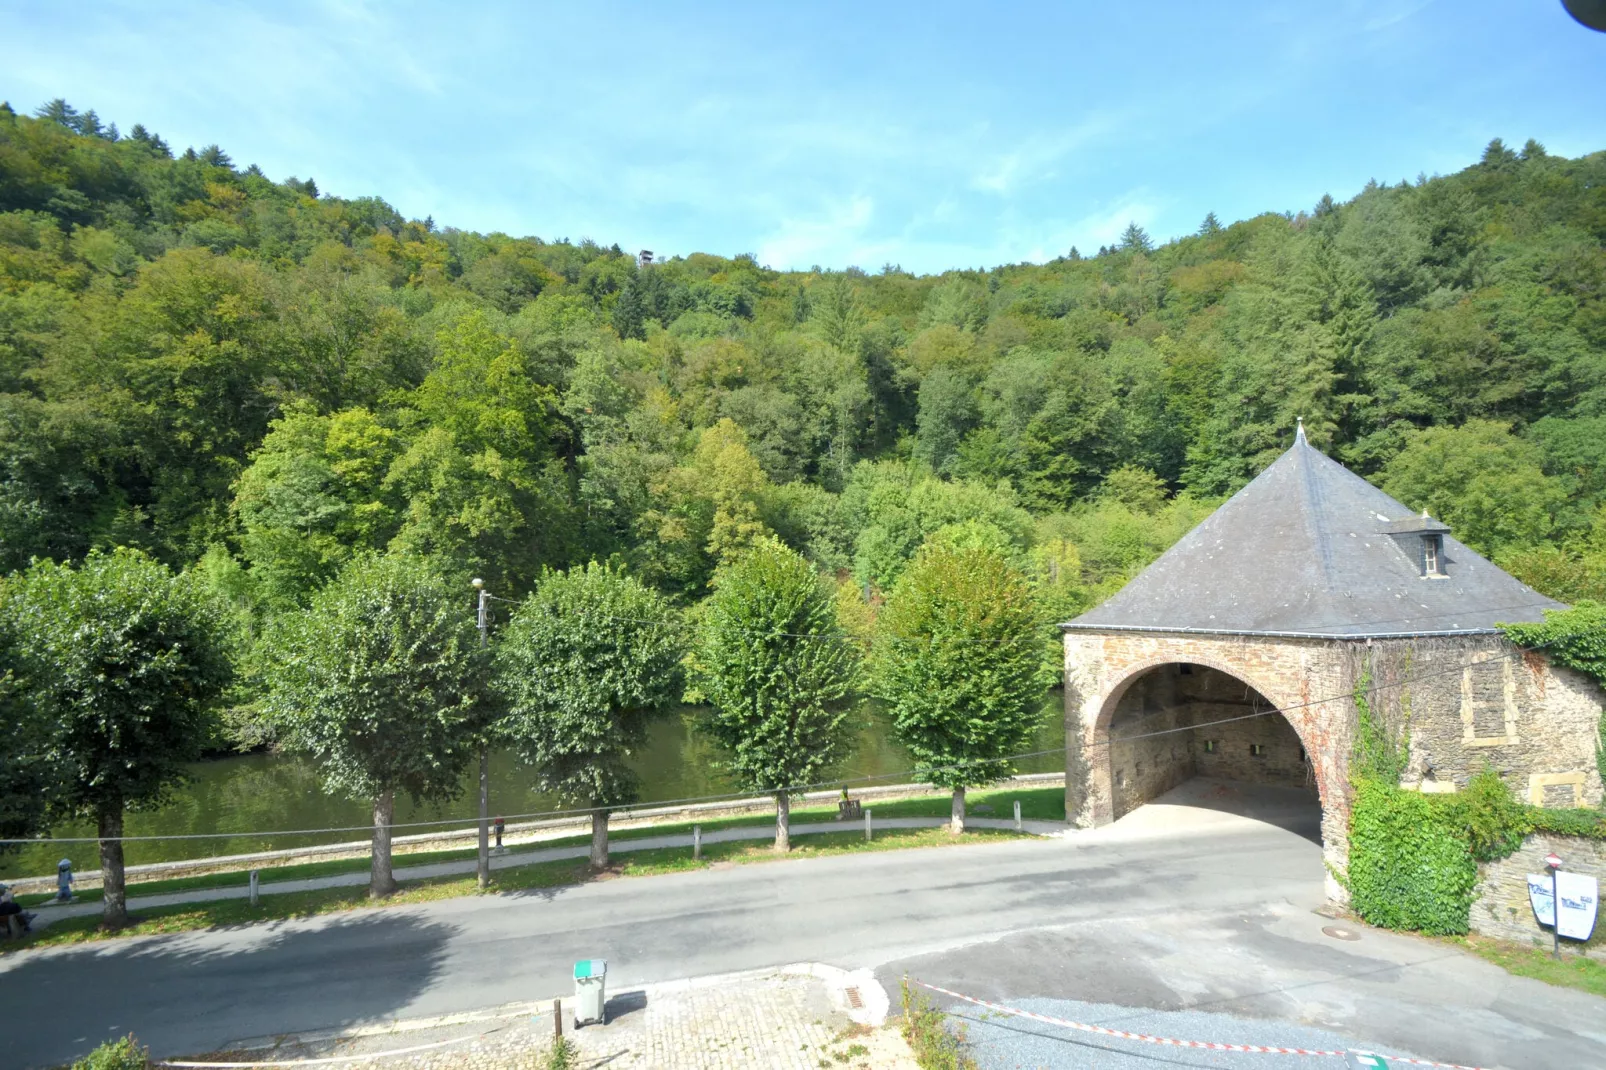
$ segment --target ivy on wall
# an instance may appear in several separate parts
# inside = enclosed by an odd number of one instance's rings
[[[1444,935],[1466,933],[1478,878],[1478,863],[1499,860],[1515,852],[1532,831],[1606,840],[1606,814],[1598,810],[1552,810],[1528,805],[1516,798],[1497,772],[1488,768],[1473,776],[1463,792],[1447,795],[1425,794],[1398,786],[1409,753],[1403,731],[1392,731],[1370,702],[1372,676],[1369,666],[1357,681],[1354,692],[1356,723],[1351,769],[1355,799],[1351,811],[1349,866],[1345,879],[1354,909],[1368,922],[1381,927]],[[1545,624],[1520,627],[1552,630],[1542,638],[1512,636],[1514,642],[1546,645],[1557,662],[1601,678],[1606,671],[1606,607],[1586,607],[1594,619],[1555,622],[1579,611],[1551,615]],[[1602,722],[1601,761],[1606,767],[1606,722]]]
[[[1351,820],[1349,879],[1352,906],[1367,922],[1384,928],[1414,930],[1436,935],[1465,934],[1478,871],[1465,835],[1436,803],[1440,797],[1426,796],[1373,780],[1358,782]]]

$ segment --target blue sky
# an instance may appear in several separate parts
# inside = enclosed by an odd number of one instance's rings
[[[987,4],[424,4],[342,2],[257,4],[0,3],[0,97],[26,111],[57,95],[127,129],[140,121],[178,147],[219,142],[238,164],[257,163],[272,177],[311,176],[328,193],[382,196],[405,214],[460,228],[601,241],[666,253],[751,253],[775,268],[901,265],[917,272],[1051,258],[1075,245],[1090,253],[1134,219],[1160,239],[1192,231],[1208,210],[1227,221],[1353,195],[1370,178],[1394,182],[1467,166],[1496,135],[1517,147],[1531,136],[1565,156],[1606,148],[1606,36],[1577,26],[1554,0],[1286,0],[1279,2]]]

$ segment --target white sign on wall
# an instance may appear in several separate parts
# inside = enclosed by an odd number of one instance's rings
[[[1551,878],[1547,875],[1537,875],[1529,873],[1527,877],[1528,890],[1532,908],[1538,923],[1545,926],[1555,926],[1555,909]]]
[[[1561,899],[1561,909],[1559,934],[1570,939],[1587,940],[1593,931],[1598,909],[1598,887],[1596,877],[1563,871],[1555,875],[1555,894]],[[1548,875],[1527,874],[1527,879],[1530,902],[1536,919],[1540,924],[1553,927],[1557,925],[1556,905],[1552,890],[1552,878]]]
[[[1596,878],[1582,874],[1563,871],[1556,875],[1556,895],[1560,902],[1559,934],[1565,937],[1577,940],[1587,940],[1591,935],[1595,922],[1597,911],[1598,890]]]

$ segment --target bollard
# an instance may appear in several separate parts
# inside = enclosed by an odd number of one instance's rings
[[[872,840],[872,813],[871,809],[867,808],[863,810],[864,824],[864,834],[866,842]]]
[[[254,907],[259,905],[259,871],[254,869],[249,872],[249,897],[250,905]]]
[[[701,836],[700,825],[694,825],[692,837],[693,841],[693,854],[694,860],[700,860],[701,856]]]
[[[1014,828],[1017,832],[1022,831],[1023,827],[1021,811],[1021,804],[1019,800],[1014,801]]]

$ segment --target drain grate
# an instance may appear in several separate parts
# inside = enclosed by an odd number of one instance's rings
[[[846,998],[850,1007],[856,1010],[863,1009],[863,1003],[858,987],[849,987],[845,989]]]

